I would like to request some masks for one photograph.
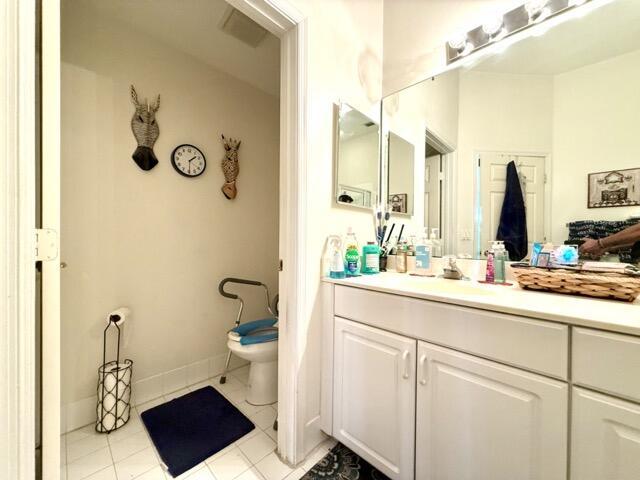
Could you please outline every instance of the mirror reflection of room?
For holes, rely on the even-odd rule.
[[[342,103],[336,110],[337,139],[335,196],[337,203],[356,207],[371,208],[378,197],[379,136],[380,132],[379,124],[349,105]]]
[[[513,262],[529,257],[534,243],[585,245],[580,256],[590,259],[631,262],[640,260],[638,243],[609,236],[640,222],[640,144],[635,140],[640,109],[640,3],[630,1],[610,3],[583,17],[575,18],[510,46],[505,52],[484,55],[472,63],[460,60],[447,71],[384,99],[384,124],[416,145],[414,176],[418,178],[411,226],[416,232],[452,221],[452,228],[440,228],[446,254],[481,258],[493,240],[503,240]],[[443,156],[429,145],[428,136],[434,136],[451,148],[452,170],[440,169],[440,183],[430,181],[434,163]],[[454,191],[448,204],[442,193],[448,188]],[[443,218],[434,224],[432,210],[440,211]]]

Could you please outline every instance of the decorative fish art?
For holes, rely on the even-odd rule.
[[[221,189],[221,190],[227,199],[234,199],[237,195],[236,180],[239,174],[238,150],[242,141],[238,140],[235,140],[231,138],[227,138],[221,135],[225,150],[225,155],[221,163],[222,170],[225,178],[225,182]]]
[[[132,84],[130,90],[132,102],[135,106],[135,110],[131,122],[131,127],[138,146],[132,156],[133,159],[140,168],[146,171],[150,170],[157,165],[158,161],[153,151],[153,147],[159,136],[159,128],[155,117],[160,105],[160,95],[158,95],[156,101],[150,106],[147,100],[143,104],[138,101],[137,92]]]

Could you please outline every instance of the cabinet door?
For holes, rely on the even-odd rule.
[[[414,475],[415,419],[415,384],[416,341],[411,339],[336,317],[335,322],[334,371],[334,437],[350,448],[392,479],[412,480]]]
[[[640,405],[635,404],[578,388],[573,388],[572,428],[572,449],[571,476],[572,480],[636,480],[640,477]]]
[[[547,480],[566,479],[568,386],[564,383],[419,341],[418,348],[417,383],[416,480]]]

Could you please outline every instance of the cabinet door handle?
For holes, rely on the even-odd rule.
[[[419,366],[421,374],[422,379],[418,382],[422,385],[426,385],[427,381],[426,374],[425,362],[427,357],[426,354],[422,354],[419,360]]]
[[[402,359],[404,363],[404,370],[403,377],[404,379],[408,379],[410,375],[409,371],[410,367],[409,364],[409,360],[410,352],[405,350],[402,356]]]

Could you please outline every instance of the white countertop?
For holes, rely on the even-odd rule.
[[[416,298],[530,317],[575,325],[595,328],[636,335],[640,335],[640,298],[632,303],[613,300],[606,300],[577,296],[525,290],[516,285],[508,286],[483,284],[473,281],[446,280],[441,278],[421,277],[388,272],[374,275],[364,275],[359,277],[343,279],[323,279],[330,283]]]

